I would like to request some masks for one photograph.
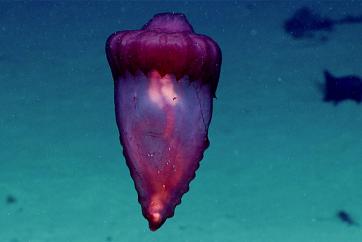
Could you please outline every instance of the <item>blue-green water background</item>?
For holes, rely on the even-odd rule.
[[[362,128],[362,106],[350,101],[344,102],[337,106],[322,102],[322,94],[315,83],[323,83],[322,71],[327,68],[337,75],[355,74],[362,76],[362,25],[337,26],[333,32],[327,34],[329,39],[325,44],[312,40],[295,41],[283,31],[282,24],[301,6],[309,6],[325,15],[336,18],[350,14],[362,14],[362,1],[315,2],[301,1],[145,2],[70,2],[7,2],[1,1],[0,9],[0,242],[26,242],[178,241],[227,242],[231,241],[260,242],[347,242],[362,242],[362,229],[357,226],[348,226],[337,219],[334,213],[341,209],[348,211],[355,220],[362,222]],[[114,31],[139,28],[156,13],[169,11],[184,12],[197,33],[208,34],[219,43],[223,53],[223,64],[209,136],[211,143],[195,179],[173,218],[168,220],[158,232],[150,232],[140,210],[136,193],[120,148],[114,114],[112,77],[104,53],[105,40]],[[15,203],[6,202],[9,195],[17,198]]]

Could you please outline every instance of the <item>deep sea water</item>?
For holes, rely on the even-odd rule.
[[[257,242],[357,242],[362,241],[362,229],[358,226],[350,226],[336,216],[338,211],[344,210],[357,222],[362,223],[362,149],[362,105],[349,100],[336,105],[322,101],[323,93],[318,86],[324,82],[322,70],[327,69],[337,76],[353,75],[362,76],[362,44],[361,40],[362,24],[335,25],[332,31],[317,31],[314,38],[294,39],[283,30],[283,22],[302,6],[307,6],[324,16],[333,19],[362,14],[362,1],[209,1],[133,2],[53,1],[1,1],[0,6],[0,177],[0,242],[23,242],[178,241],[229,242],[234,241]],[[176,209],[175,217],[169,219],[158,232],[150,232],[140,210],[136,193],[121,151],[114,114],[112,77],[104,53],[105,40],[113,32],[126,29],[138,29],[156,13],[168,11],[184,12],[197,33],[208,34],[219,43],[223,53],[222,70],[209,133],[210,145],[189,191]]]

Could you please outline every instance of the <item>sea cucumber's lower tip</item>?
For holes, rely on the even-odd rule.
[[[147,219],[149,223],[149,227],[151,231],[155,231],[160,228],[165,221],[166,219],[158,212],[153,212],[155,213],[150,213],[147,217]]]

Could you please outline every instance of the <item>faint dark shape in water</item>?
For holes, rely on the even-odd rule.
[[[106,239],[107,242],[109,242],[113,241],[113,238],[111,236],[107,236]]]
[[[330,31],[332,30],[334,24],[332,20],[328,18],[323,18],[318,14],[313,12],[310,8],[306,7],[302,7],[296,11],[292,17],[284,22],[284,27],[285,31],[291,35],[296,39],[308,37],[313,37],[313,31],[317,31],[321,30]]]
[[[288,19],[284,22],[284,28],[285,32],[291,35],[295,39],[310,38],[314,38],[317,31],[322,31],[331,32],[336,24],[349,24],[362,23],[362,15],[358,16],[354,16],[348,15],[343,18],[335,20],[327,17],[323,17],[318,13],[314,12],[313,10],[308,7],[304,6],[296,11],[292,17]],[[326,41],[327,37],[322,35],[318,38],[322,41]]]
[[[16,203],[17,201],[16,197],[10,194],[8,194],[6,198],[6,204],[10,204],[8,205]]]
[[[345,223],[350,226],[359,226],[359,224],[351,217],[349,213],[343,210],[338,210],[340,211],[337,211],[336,215],[339,220]]]
[[[255,9],[257,4],[256,2],[248,2],[250,3],[246,3],[245,7],[247,8],[245,9],[251,10]]]
[[[334,77],[329,71],[325,70],[324,73],[325,82],[324,87],[324,102],[333,102],[336,106],[340,102],[346,100],[353,100],[359,103],[362,101],[362,80],[359,76],[351,75],[340,77]]]
[[[180,224],[179,228],[182,232],[183,231],[187,229],[187,226],[181,225]]]

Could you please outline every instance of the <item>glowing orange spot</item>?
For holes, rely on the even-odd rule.
[[[174,89],[174,85],[173,83],[172,76],[171,76],[167,74],[163,77],[156,71],[151,71],[148,77],[150,81],[149,89],[148,90],[148,94],[151,101],[155,103],[161,108],[166,104],[175,105],[177,104],[177,95]]]
[[[151,219],[153,223],[159,223],[161,221],[161,217],[160,213],[156,213],[158,212],[154,213],[151,213],[151,217],[152,215]]]

